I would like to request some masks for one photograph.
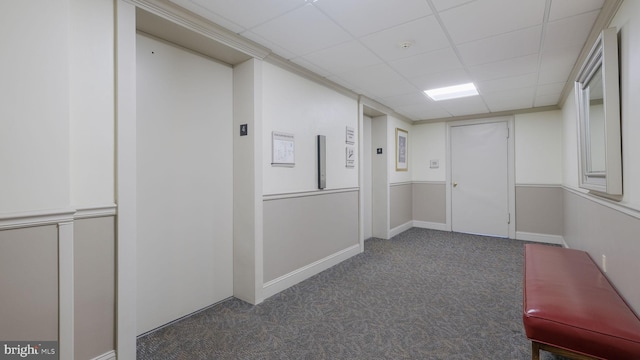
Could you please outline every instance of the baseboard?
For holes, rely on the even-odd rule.
[[[108,352],[98,356],[90,360],[115,360],[117,359],[116,352],[115,350],[112,350]]]
[[[263,299],[266,299],[278,293],[327,269],[338,264],[343,261],[360,253],[360,244],[356,244],[324,258],[278,278],[268,282],[263,285]]]
[[[392,238],[397,235],[413,227],[413,221],[410,221],[406,223],[396,227],[390,230],[389,234],[389,238]]]
[[[446,223],[438,223],[422,221],[418,221],[414,220],[413,222],[413,226],[419,228],[423,228],[436,230],[445,231],[450,231],[450,229],[448,228]]]
[[[516,231],[516,239],[518,240],[538,242],[543,243],[547,243],[561,245],[567,247],[565,242],[563,236],[559,235],[545,234]]]

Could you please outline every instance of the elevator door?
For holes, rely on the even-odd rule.
[[[138,335],[232,296],[233,292],[233,231],[232,227],[233,191],[233,162],[229,151],[233,148],[232,129],[232,69],[211,59],[142,35],[137,35],[137,230],[137,313]]]

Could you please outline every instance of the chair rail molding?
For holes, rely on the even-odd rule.
[[[54,209],[50,210],[43,210],[13,213],[4,214],[0,215],[0,230],[4,230],[49,225],[58,225],[59,223],[63,223],[73,221],[76,210],[74,209]]]

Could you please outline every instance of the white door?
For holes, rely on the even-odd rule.
[[[508,144],[508,127],[506,122],[496,122],[470,125],[452,126],[450,133],[451,155],[451,219],[452,231],[458,232],[505,237],[509,237]]]
[[[138,335],[222,300],[233,295],[233,220],[232,215],[233,163],[229,149],[233,148],[232,109],[232,69],[213,60],[139,34],[137,40],[137,278],[137,313]]]

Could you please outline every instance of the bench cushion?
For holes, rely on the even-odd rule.
[[[622,299],[586,252],[572,249],[536,244],[526,244],[525,249],[525,268],[523,294],[523,321],[527,337],[531,340],[590,356],[608,359],[640,359],[640,320]]]

